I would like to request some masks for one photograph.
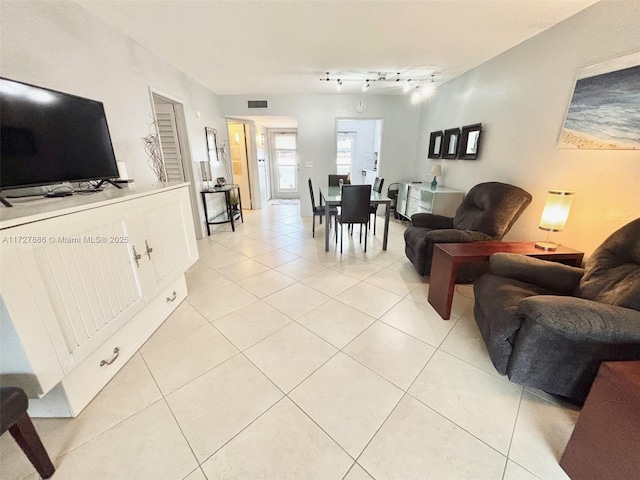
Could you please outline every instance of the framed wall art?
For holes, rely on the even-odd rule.
[[[640,149],[640,50],[633,53],[585,67],[579,70],[573,94],[559,138],[558,147],[569,149],[605,149],[636,150]]]
[[[435,131],[431,132],[428,153],[428,158],[436,159],[441,157],[442,149],[443,131]]]
[[[452,129],[448,129],[444,131],[443,145],[442,149],[442,158],[447,159],[453,159],[457,158],[459,144],[460,138],[460,128],[454,128]]]
[[[460,137],[460,149],[458,157],[459,159],[474,160],[477,158],[479,151],[482,128],[482,123],[462,127]]]

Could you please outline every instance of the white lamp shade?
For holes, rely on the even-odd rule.
[[[430,172],[430,175],[435,176],[442,176],[442,169],[440,165],[433,165]]]
[[[548,196],[544,207],[539,227],[540,229],[550,231],[559,231],[563,230],[566,224],[573,198],[575,192],[553,190],[548,192]]]

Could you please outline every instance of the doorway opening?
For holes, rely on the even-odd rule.
[[[243,208],[253,209],[253,203],[251,183],[251,171],[250,167],[252,156],[252,151],[249,144],[251,137],[251,125],[247,123],[228,120],[229,148],[229,153],[231,164],[231,168],[233,175],[233,183],[239,185],[240,189],[240,194],[243,200]]]
[[[286,165],[288,145],[282,145],[283,139],[278,139],[278,149],[275,148],[274,134],[297,134],[297,118],[285,116],[243,116],[227,118],[229,138],[229,152],[232,157],[235,142],[242,143],[244,137],[244,153],[247,157],[245,162],[242,158],[243,153],[240,147],[235,164],[232,159],[233,180],[227,179],[242,186],[243,177],[246,181],[242,195],[243,207],[245,203],[245,198],[251,198],[251,208],[259,209],[268,204],[270,199],[284,199],[299,198],[298,187],[300,181],[298,177],[299,173],[297,158],[293,170],[290,165]],[[285,187],[281,192],[279,188],[279,174],[284,173]],[[241,169],[239,179],[235,173]],[[250,197],[245,192],[247,188],[250,193]],[[289,186],[293,185],[297,186],[295,190]],[[276,158],[282,158],[282,162],[277,161]],[[295,175],[291,178],[292,170]],[[281,162],[283,169],[279,169]]]
[[[273,183],[275,187],[272,197],[278,199],[288,199],[299,198],[298,179],[297,134],[297,130],[293,129],[283,129],[270,131],[270,144],[274,178]]]
[[[381,164],[382,131],[383,119],[337,119],[336,126],[336,158],[335,173],[340,174],[350,174],[351,184],[373,184],[375,178],[379,175]]]
[[[167,182],[190,182],[189,188],[191,207],[197,238],[202,238],[202,228],[199,213],[196,190],[189,147],[184,110],[184,103],[180,100],[158,91],[150,87],[152,110],[160,143],[160,149],[163,160]]]

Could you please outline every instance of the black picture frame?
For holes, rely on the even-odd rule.
[[[433,131],[430,135],[429,147],[428,152],[428,158],[432,159],[436,159],[440,158],[442,153],[443,137],[443,131]]]
[[[442,152],[442,158],[447,159],[453,159],[457,158],[460,141],[460,128],[452,128],[444,131],[443,147]]]
[[[209,160],[209,161],[213,161],[218,162],[217,147],[217,131],[214,129],[209,127],[205,127],[206,142]]]
[[[462,127],[460,138],[460,149],[458,158],[468,160],[474,160],[478,158],[480,147],[480,142],[482,130],[482,123],[470,125]]]

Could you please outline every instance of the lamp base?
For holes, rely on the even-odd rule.
[[[435,175],[434,178],[432,182],[431,183],[431,189],[435,190],[437,187],[437,183]]]
[[[545,242],[540,241],[535,243],[535,248],[537,248],[548,251],[553,251],[557,249],[557,248],[561,245],[554,242],[544,241]]]

